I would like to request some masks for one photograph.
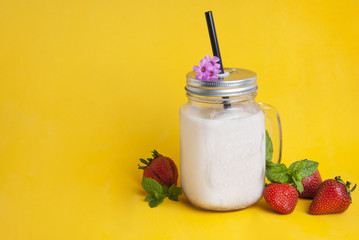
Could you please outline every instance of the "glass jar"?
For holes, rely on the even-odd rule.
[[[278,161],[280,161],[281,151],[281,131],[279,115],[275,109],[269,105],[256,103],[255,99],[257,90],[256,73],[243,69],[232,68],[225,70],[225,74],[220,75],[221,79],[217,81],[204,81],[195,79],[196,72],[187,73],[187,80],[186,89],[188,100],[180,109],[180,163],[181,185],[184,192],[190,203],[197,207],[210,210],[227,211],[245,208],[255,203],[262,197],[265,181],[266,133],[266,117],[268,121],[268,125],[272,138],[276,138],[278,149],[277,154]]]

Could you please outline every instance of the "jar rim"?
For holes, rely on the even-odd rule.
[[[256,92],[258,88],[256,80],[258,79],[256,73],[250,70],[237,68],[225,68],[224,70],[229,73],[227,77],[222,78],[219,80],[210,81],[206,80],[199,80],[195,78],[197,73],[192,71],[187,74],[186,77],[187,80],[185,90],[189,93],[196,94],[204,96],[237,96],[251,93]]]

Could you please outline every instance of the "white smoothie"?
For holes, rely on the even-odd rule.
[[[264,113],[259,107],[251,106],[225,109],[221,108],[215,109],[211,108],[205,109],[193,106],[183,105],[180,111],[180,123],[181,185],[187,198],[192,204],[201,208],[224,211],[245,208],[255,203],[261,198],[264,186],[265,176],[265,117]]]

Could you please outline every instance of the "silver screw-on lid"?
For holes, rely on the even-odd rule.
[[[256,73],[252,71],[246,69],[232,68],[224,68],[225,73],[220,76],[224,77],[219,80],[211,81],[199,80],[195,78],[197,72],[189,72],[186,76],[187,79],[185,88],[188,93],[191,93],[204,96],[235,96],[253,93],[258,89],[256,81],[257,77]]]

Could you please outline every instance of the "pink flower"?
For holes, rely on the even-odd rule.
[[[208,80],[209,76],[209,71],[213,69],[213,67],[211,63],[207,62],[206,58],[199,61],[199,66],[193,66],[193,71],[197,72],[196,79],[201,80]]]
[[[213,69],[209,71],[209,76],[208,80],[216,80],[220,79],[215,75],[218,74],[222,71],[220,69],[214,68]]]
[[[218,74],[221,72],[220,68],[220,64],[216,63],[219,61],[219,58],[215,56],[211,59],[210,55],[206,55],[204,59],[200,60],[199,65],[200,66],[193,66],[193,71],[196,72],[197,72],[196,79],[201,80],[218,80],[218,77],[215,75]]]
[[[217,63],[221,60],[216,56],[215,56],[211,59],[210,55],[206,55],[205,58],[207,61],[208,62],[210,62],[213,66],[215,68],[220,69],[220,64]]]

